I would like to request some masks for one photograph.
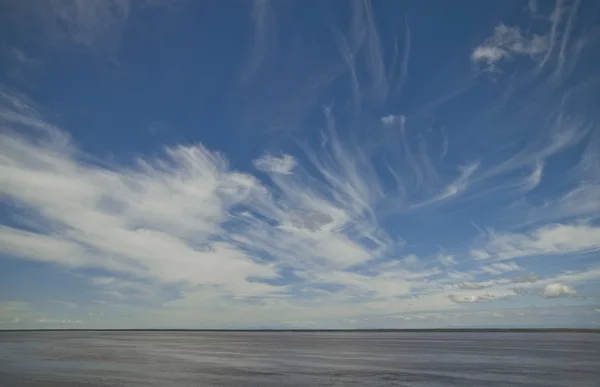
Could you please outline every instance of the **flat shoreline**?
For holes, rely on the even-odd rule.
[[[455,328],[448,328],[446,329],[1,329],[0,333],[9,332],[221,332],[225,333],[230,332],[244,332],[249,333],[272,332],[325,333],[334,333],[338,332],[345,333],[377,333],[381,332],[416,333],[438,332],[457,333],[475,333],[479,332],[484,333],[565,333],[600,333],[600,329],[556,328]]]

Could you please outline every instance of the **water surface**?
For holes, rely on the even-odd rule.
[[[320,333],[279,332],[0,332],[0,387],[137,386],[181,387],[186,386],[406,386],[598,386],[600,378],[600,335],[584,333],[424,333],[391,332],[373,333],[354,332]]]

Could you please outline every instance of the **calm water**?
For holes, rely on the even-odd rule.
[[[429,386],[600,386],[600,334],[528,333],[206,333],[54,332],[0,333],[0,387],[26,386],[161,386]]]

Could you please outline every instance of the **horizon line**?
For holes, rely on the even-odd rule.
[[[600,333],[600,328],[417,328],[413,329],[391,328],[371,328],[349,329],[330,329],[326,328],[320,329],[288,329],[274,328],[238,329],[201,329],[191,328],[189,329],[181,328],[80,328],[43,328],[39,329],[0,329],[0,332],[63,332],[61,331],[82,332],[88,331],[95,332],[154,332],[158,331],[163,332],[500,332],[569,332],[592,333]]]

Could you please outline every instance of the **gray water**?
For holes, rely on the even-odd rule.
[[[46,387],[95,386],[268,386],[487,386],[600,386],[600,335],[581,333],[297,333],[271,332],[241,333],[139,332],[0,332],[0,387],[42,386]]]

